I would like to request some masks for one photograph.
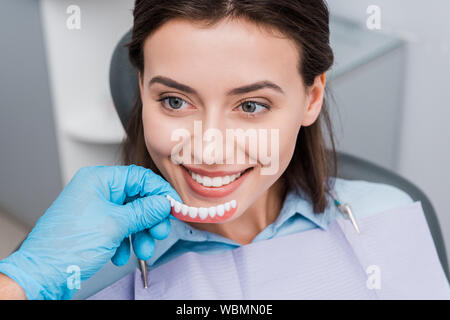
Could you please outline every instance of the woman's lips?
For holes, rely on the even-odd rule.
[[[252,168],[244,172],[237,178],[233,181],[228,184],[218,187],[206,187],[201,184],[193,179],[187,168],[181,165],[183,175],[187,183],[191,189],[199,195],[209,198],[220,198],[228,196],[232,193],[241,185],[248,175]],[[204,172],[204,175],[214,177],[219,176],[218,173],[220,173],[220,175],[224,175],[225,172],[221,172],[207,173],[198,169],[194,170],[199,173]],[[230,171],[225,174],[232,174]],[[237,171],[232,173],[237,173],[241,171]]]
[[[222,176],[231,175],[243,172],[245,170],[225,171],[208,171],[201,168],[198,168],[187,165],[182,165],[182,167],[203,176],[214,177]]]

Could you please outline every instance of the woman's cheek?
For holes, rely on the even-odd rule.
[[[175,142],[171,142],[172,133],[177,127],[177,121],[173,121],[159,111],[151,104],[144,104],[143,106],[142,117],[145,141],[148,150],[151,155],[155,154],[168,156],[171,152],[171,145]]]
[[[283,172],[286,170],[293,156],[298,136],[301,129],[301,121],[299,115],[295,115],[297,116],[290,119],[285,119],[284,123],[287,124],[279,129],[279,161],[280,171]]]
[[[270,129],[269,131],[275,131],[277,134],[270,134],[269,144],[266,149],[270,151],[270,158],[273,163],[272,167],[278,167],[277,173],[276,174],[281,176],[288,166],[293,156],[299,131],[301,127],[301,115],[299,110],[294,108],[284,108],[283,112],[279,112],[271,118]],[[273,168],[267,172],[274,172]]]

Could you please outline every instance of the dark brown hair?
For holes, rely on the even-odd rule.
[[[317,76],[327,71],[333,64],[334,56],[329,43],[329,13],[326,3],[322,0],[136,0],[133,13],[134,21],[132,32],[132,39],[128,45],[130,62],[142,73],[144,69],[143,44],[147,37],[166,22],[174,18],[184,18],[207,27],[215,24],[224,18],[244,18],[269,30],[275,30],[295,41],[299,51],[299,62],[297,68],[303,80],[305,87],[311,86]],[[326,194],[332,194],[333,182],[330,178],[337,176],[336,153],[332,127],[325,98],[320,115],[312,125],[301,128],[297,138],[294,154],[289,165],[281,177],[286,183],[287,189],[294,188],[301,195],[309,197],[315,213],[322,213],[328,205]],[[138,94],[134,109],[126,128],[127,137],[123,147],[124,164],[136,164],[149,168],[159,175],[160,172],[150,157],[145,145],[142,118],[142,102]],[[322,130],[323,122],[326,126],[329,134],[331,149],[327,149]]]

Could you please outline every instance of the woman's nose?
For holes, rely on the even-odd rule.
[[[194,146],[193,151],[194,161],[200,162],[200,158],[202,164],[223,164],[227,163],[226,155],[227,157],[227,147],[232,149],[232,146],[227,146],[226,136],[227,124],[226,117],[219,108],[209,108],[208,111],[203,114],[202,118],[195,121],[194,126]]]
[[[223,135],[225,132],[225,127],[227,122],[225,116],[226,118],[226,116],[223,111],[221,106],[217,105],[211,105],[210,107],[206,108],[206,110],[203,114],[201,119],[204,131],[206,131],[210,129],[214,130],[214,129],[222,131]]]

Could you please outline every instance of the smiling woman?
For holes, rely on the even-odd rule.
[[[133,114],[127,125],[127,139],[124,145],[125,163],[142,165],[163,176],[178,192],[185,205],[196,208],[207,208],[236,200],[238,205],[233,215],[213,223],[209,220],[193,219],[187,214],[178,218],[199,229],[210,231],[241,243],[249,243],[260,232],[277,218],[287,192],[292,189],[310,200],[316,214],[321,214],[330,203],[326,196],[332,188],[332,177],[336,176],[336,158],[332,129],[324,97],[326,80],[325,73],[333,64],[333,54],[329,44],[328,10],[323,1],[199,1],[136,1],[132,41],[128,44],[130,59],[139,72],[140,93]],[[184,155],[184,159],[191,158],[194,165],[187,168],[170,160],[175,143],[170,139],[174,131],[182,129],[194,134],[194,126],[199,120],[205,131],[212,128],[224,132],[228,130],[278,130],[279,141],[267,140],[261,148],[275,145],[280,156],[278,170],[270,175],[260,174],[266,165],[258,159],[257,164],[244,164],[224,158],[212,164],[201,162],[201,153],[194,147],[204,140],[193,134],[187,143],[194,143],[193,153]],[[237,143],[236,150],[250,157],[251,144]],[[331,149],[327,149],[322,133],[325,125],[328,131]],[[234,172],[246,173],[232,179]],[[224,148],[235,150],[227,142]],[[221,176],[220,186],[218,181],[212,177]]]

